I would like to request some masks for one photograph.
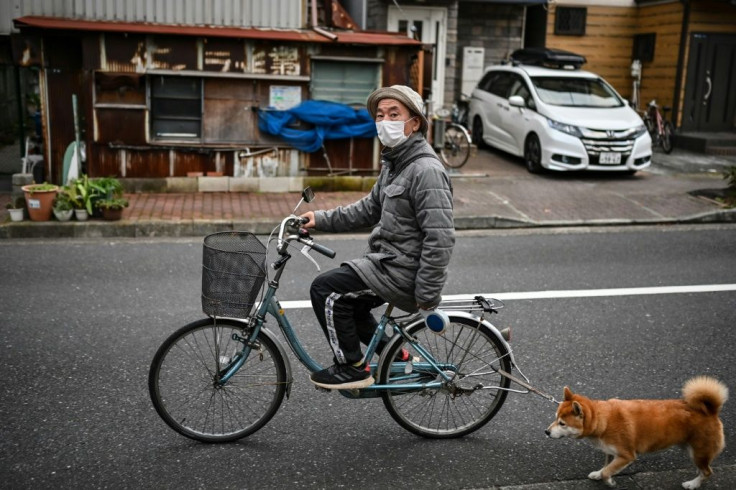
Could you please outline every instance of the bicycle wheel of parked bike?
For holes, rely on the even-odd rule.
[[[499,374],[499,368],[510,373],[511,367],[510,355],[505,346],[485,325],[478,325],[477,320],[450,315],[451,322],[443,334],[435,334],[421,321],[407,328],[408,337],[415,339],[430,354],[434,361],[450,379],[436,388],[408,388],[404,390],[385,389],[381,394],[389,414],[404,428],[418,435],[430,438],[454,438],[466,435],[480,428],[492,419],[504,403],[510,383],[509,379]],[[417,385],[442,380],[442,376],[414,346],[401,337],[397,337],[386,347],[377,373],[379,384],[413,383]],[[400,361],[402,349],[408,350],[411,359],[409,363]]]
[[[467,161],[470,155],[471,143],[471,139],[469,134],[465,128],[458,124],[451,124],[447,126],[444,135],[444,143],[440,151],[440,156],[445,165],[450,168],[456,169],[462,167]]]
[[[185,436],[203,442],[228,442],[250,435],[265,425],[276,413],[284,397],[286,389],[286,367],[280,351],[270,338],[261,333],[243,366],[224,385],[217,382],[243,349],[243,343],[237,339],[244,336],[242,323],[231,320],[213,320],[208,318],[184,326],[169,337],[160,347],[154,357],[149,372],[149,392],[156,411],[171,428]]]
[[[664,152],[668,154],[673,150],[672,136],[674,131],[674,127],[670,121],[663,121],[663,133],[661,136],[661,145]]]

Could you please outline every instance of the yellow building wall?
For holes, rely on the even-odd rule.
[[[560,6],[581,7],[581,4],[550,3],[548,12],[546,46],[571,51],[585,56],[588,60],[583,69],[596,73],[606,79],[620,94],[628,99],[632,99],[633,81],[631,73],[632,52],[635,34],[656,33],[654,56],[652,61],[642,63],[642,74],[639,99],[639,109],[644,110],[648,101],[655,100],[661,106],[673,106],[684,9],[683,3],[678,0],[646,6],[620,7],[587,5],[586,31],[584,36],[563,36],[554,34],[556,9]],[[691,33],[736,33],[736,7],[714,0],[690,0],[691,9],[684,57],[678,113],[682,114],[688,58],[688,45]]]
[[[708,0],[700,0],[692,3],[689,27],[689,33],[696,32],[727,33],[736,34],[736,7],[716,1]]]
[[[631,57],[634,36],[637,32],[636,22],[637,8],[630,7],[587,6],[586,27],[585,36],[569,36],[555,35],[555,13],[558,6],[569,6],[562,3],[550,3],[547,19],[547,28],[546,47],[566,50],[586,56],[587,62],[582,69],[598,74],[609,82],[624,98],[631,98],[633,82],[630,75]],[[569,7],[582,7],[577,4]]]
[[[640,89],[640,110],[644,109],[651,100],[656,100],[659,105],[672,107],[675,85],[683,16],[684,11],[682,3],[675,2],[651,6],[644,6],[637,9],[636,34],[656,33],[653,61],[642,63],[642,73]]]

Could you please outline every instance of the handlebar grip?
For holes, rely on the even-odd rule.
[[[336,256],[336,252],[328,248],[314,242],[311,246],[312,249],[321,254],[332,259]]]

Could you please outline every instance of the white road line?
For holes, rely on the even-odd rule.
[[[665,294],[699,293],[732,291],[736,291],[736,284],[717,284],[712,285],[667,286],[659,287],[624,288],[608,289],[574,290],[559,290],[501,293],[483,293],[448,295],[443,296],[443,300],[471,300],[478,295],[506,301],[511,300],[535,299],[576,298],[592,297],[627,296]],[[311,302],[307,300],[297,300],[280,302],[283,309],[311,308]]]

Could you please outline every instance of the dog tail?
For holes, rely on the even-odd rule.
[[[727,401],[729,391],[725,384],[709,376],[701,376],[690,379],[683,385],[683,397],[688,406],[694,410],[702,412],[706,415],[717,416],[723,404]]]

